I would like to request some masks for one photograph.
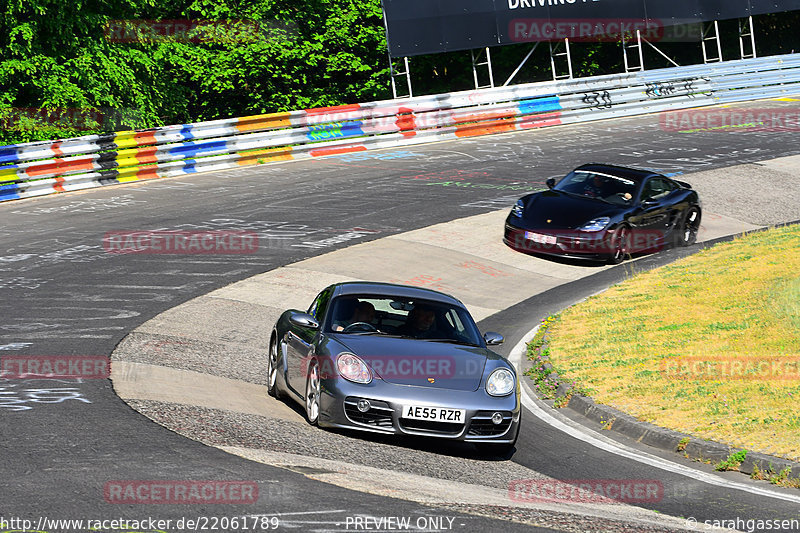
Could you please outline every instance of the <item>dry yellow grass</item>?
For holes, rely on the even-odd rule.
[[[729,243],[722,244],[660,269],[640,274],[566,311],[551,329],[550,354],[554,364],[566,378],[584,382],[597,402],[610,405],[654,424],[743,448],[800,460],[800,255],[800,226],[791,226],[748,235]],[[689,357],[690,361],[716,361],[716,366],[681,366]],[[756,379],[747,363],[763,363],[761,376]],[[731,365],[732,360],[745,365],[744,371]],[[676,367],[685,372],[678,376]]]

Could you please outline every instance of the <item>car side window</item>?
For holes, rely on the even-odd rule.
[[[678,188],[677,184],[670,180],[664,179],[660,180],[663,182],[664,186],[664,196],[667,196]]]
[[[457,314],[454,309],[450,309],[444,316],[454,332],[459,335],[463,335],[466,333],[466,329],[460,318]]]
[[[328,288],[319,293],[319,294],[312,303],[307,312],[310,315],[319,321],[324,317],[331,297],[332,290]]]
[[[676,188],[673,182],[660,178],[650,178],[645,184],[641,196],[641,201],[652,200],[657,200],[667,196]]]

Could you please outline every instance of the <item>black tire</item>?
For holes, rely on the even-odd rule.
[[[696,242],[701,220],[701,211],[696,207],[690,207],[687,211],[675,229],[675,245],[682,247],[690,246]]]
[[[629,229],[627,225],[622,225],[615,230],[613,237],[610,238],[609,245],[611,252],[608,256],[607,263],[614,265],[622,263],[626,257],[630,256],[630,244]]]

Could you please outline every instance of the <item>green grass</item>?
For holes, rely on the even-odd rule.
[[[662,268],[639,275],[562,313],[559,320],[549,326],[549,357],[562,379],[579,381],[592,391],[595,400],[622,410],[644,420],[689,434],[742,448],[800,460],[800,255],[800,225],[753,233],[709,249]]]

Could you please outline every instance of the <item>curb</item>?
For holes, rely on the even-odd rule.
[[[577,414],[602,426],[604,430],[612,431],[654,448],[675,453],[692,460],[712,464],[725,460],[732,454],[743,450],[728,445],[695,437],[691,435],[655,425],[649,422],[641,421],[630,415],[612,407],[597,403],[590,397],[573,394],[565,406]],[[737,471],[750,476],[756,467],[762,472],[778,474],[786,468],[790,468],[789,479],[800,480],[800,464],[787,459],[756,452],[749,451]],[[531,395],[554,409],[553,400],[540,397],[529,378],[521,382]],[[524,376],[526,371],[533,366],[526,352],[520,362],[520,374]],[[561,385],[556,393],[556,397],[564,397],[569,389]]]
[[[677,453],[688,459],[711,464],[718,463],[725,460],[733,454],[744,449],[700,438],[639,420],[633,416],[609,406],[597,403],[590,397],[574,394],[569,399],[565,407],[585,418],[601,425],[605,430],[612,430],[649,446],[666,451]],[[736,470],[749,476],[756,469],[766,474],[778,474],[788,468],[787,479],[800,480],[800,463],[791,460],[757,452],[747,451],[745,459]],[[531,395],[555,409],[552,401],[540,397],[530,378],[522,381]],[[520,374],[524,375],[532,366],[532,360],[527,357],[527,345],[520,362]],[[568,384],[559,382],[555,396],[560,399],[569,394],[571,388]],[[719,243],[731,240],[740,235],[733,235],[706,242],[699,248],[704,249]],[[770,226],[782,227],[800,224],[800,220]],[[554,372],[550,374],[558,382],[559,378],[558,374]],[[751,232],[763,231],[770,228],[761,228]],[[547,344],[545,333],[543,345]]]
[[[742,450],[722,443],[700,439],[687,434],[654,425],[637,419],[612,407],[595,403],[592,398],[573,394],[566,406],[573,411],[618,433],[655,448],[680,454],[687,458],[702,462],[717,463],[726,459],[732,454]],[[737,470],[743,474],[751,475],[756,465],[760,471],[767,473],[771,470],[776,474],[789,467],[792,472],[787,476],[792,479],[800,479],[800,464],[789,460],[756,452],[748,451],[745,459]]]

